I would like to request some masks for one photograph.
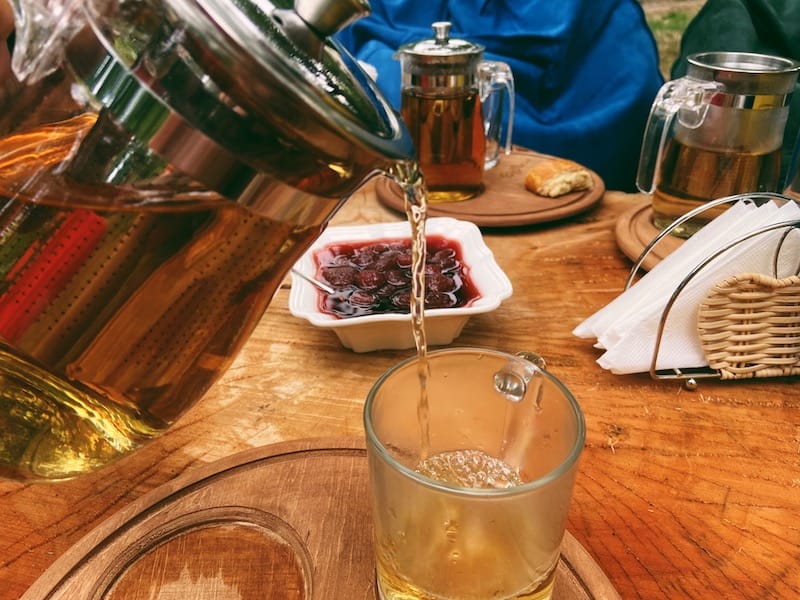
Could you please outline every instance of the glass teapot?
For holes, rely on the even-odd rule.
[[[128,453],[165,430],[217,380],[250,335],[288,269],[321,232],[349,194],[372,175],[413,160],[413,144],[406,128],[353,58],[328,37],[370,9],[366,1],[287,0],[15,0],[14,78],[2,83],[0,129],[0,476],[18,479],[65,479],[95,469]]]
[[[500,159],[501,147],[507,155],[511,152],[514,108],[514,79],[509,65],[503,62],[484,60],[484,46],[465,40],[450,37],[451,22],[442,21],[431,24],[435,37],[400,46],[395,56],[401,64],[401,113],[414,141],[420,170],[424,174],[430,202],[449,202],[467,200],[482,192],[484,171],[495,166]],[[507,107],[507,125],[504,145],[502,139],[505,104]]]
[[[639,190],[652,195],[653,222],[661,230],[684,214],[708,201],[739,193],[779,190],[780,182],[782,141],[789,110],[789,100],[797,82],[800,63],[784,57],[742,52],[706,52],[688,56],[687,76],[666,83],[659,92],[653,104],[643,141],[637,183]],[[696,219],[673,229],[672,234],[688,237],[704,224]],[[718,214],[710,210],[705,213],[710,219]]]

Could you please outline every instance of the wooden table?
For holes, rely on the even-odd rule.
[[[598,350],[570,333],[577,324],[620,294],[632,263],[617,249],[613,229],[617,217],[642,197],[609,191],[600,206],[568,221],[511,231],[485,232],[486,240],[514,284],[514,295],[494,313],[472,318],[456,343],[511,350],[533,350],[545,355],[550,370],[572,389],[586,413],[588,432],[567,528],[599,564],[624,599],[697,598],[800,598],[800,399],[796,379],[700,383],[699,389],[689,392],[677,382],[652,381],[648,375],[616,376],[597,366]],[[362,436],[362,399],[380,374],[412,350],[355,354],[342,348],[333,333],[316,329],[288,313],[288,279],[234,365],[203,400],[187,413],[168,433],[139,452],[102,471],[74,481],[51,484],[0,483],[0,599],[17,598],[59,557],[86,533],[143,494],[189,470],[243,450],[280,441],[319,436]],[[334,221],[338,223],[402,219],[376,202],[369,184],[350,199]]]

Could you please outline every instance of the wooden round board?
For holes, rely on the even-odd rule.
[[[615,224],[615,235],[618,246],[627,257],[636,263],[647,246],[660,232],[652,222],[652,211],[650,199],[646,199],[633,205],[619,216]],[[681,246],[683,240],[675,236],[668,235],[658,242],[650,251],[642,264],[642,268],[649,271],[664,258]]]
[[[509,227],[557,221],[585,211],[599,203],[605,192],[604,181],[590,169],[594,186],[589,190],[571,193],[552,198],[537,195],[527,190],[524,184],[526,174],[535,163],[552,157],[516,147],[510,155],[502,155],[498,165],[486,172],[484,178],[485,189],[480,195],[466,201],[445,203],[429,203],[427,212],[431,216],[447,216],[473,222],[480,227]],[[376,194],[383,204],[396,211],[404,212],[404,198],[398,185],[387,177],[380,177],[376,183]]]
[[[91,598],[97,600],[141,600],[159,598],[219,599],[308,598],[343,599],[376,598],[366,453],[362,440],[348,439],[313,439],[282,443],[246,451],[186,473],[136,500],[101,524],[58,559],[23,596],[23,600]],[[618,594],[586,550],[566,532],[553,595],[554,600],[619,599]]]

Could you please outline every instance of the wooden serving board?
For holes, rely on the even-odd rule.
[[[630,208],[620,215],[615,224],[615,235],[618,246],[627,257],[636,262],[646,247],[661,231],[652,224],[652,211],[651,202],[649,198],[631,206]],[[650,270],[664,258],[682,245],[683,240],[675,236],[669,235],[663,238],[652,249],[641,265],[643,269]]]
[[[154,598],[229,599],[369,599],[376,598],[366,453],[361,439],[307,439],[277,444],[243,452],[187,473],[139,498],[92,531],[52,565],[23,596],[23,600],[66,599],[150,600]],[[619,599],[619,595],[582,546],[567,532],[563,543],[554,592],[554,600]]]
[[[553,157],[517,147],[508,155],[502,155],[498,164],[484,174],[484,191],[479,195],[466,201],[443,203],[432,203],[428,205],[428,216],[446,216],[473,222],[480,227],[510,227],[558,221],[588,210],[600,202],[605,192],[605,184],[598,174],[588,169],[593,178],[593,187],[589,190],[575,192],[552,198],[537,195],[527,190],[524,184],[526,174],[534,164]],[[380,202],[386,206],[401,213],[405,211],[403,195],[398,185],[387,177],[379,177],[374,190]]]

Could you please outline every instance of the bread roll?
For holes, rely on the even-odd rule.
[[[575,191],[591,189],[593,185],[593,181],[590,172],[580,165],[570,160],[558,158],[549,158],[536,163],[527,173],[525,183],[527,189],[539,195],[549,197],[556,197]]]

